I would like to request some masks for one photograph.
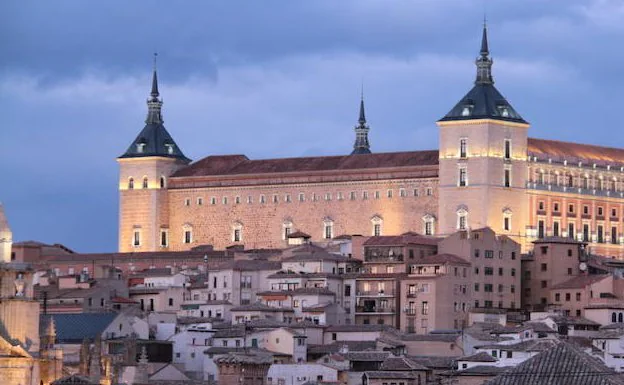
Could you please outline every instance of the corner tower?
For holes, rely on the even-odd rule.
[[[8,263],[11,262],[12,244],[12,232],[5,214],[3,205],[0,202],[0,262]]]
[[[166,250],[169,245],[169,233],[168,224],[169,220],[167,187],[168,177],[177,170],[189,164],[190,160],[182,152],[164,126],[162,115],[162,100],[159,93],[156,66],[154,62],[151,92],[147,101],[148,111],[144,128],[130,145],[124,154],[117,158],[120,167],[119,184],[120,199],[119,206],[119,252]]]
[[[529,125],[516,111],[502,94],[495,88],[492,72],[493,61],[490,56],[488,43],[487,26],[483,25],[480,54],[476,60],[477,73],[473,88],[438,122],[440,151],[439,156],[440,171],[439,204],[439,230],[441,234],[449,234],[461,229],[491,227],[496,233],[509,235],[523,245],[527,212],[526,182],[527,172],[527,133]]]

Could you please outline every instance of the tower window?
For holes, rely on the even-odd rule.
[[[241,201],[240,196],[236,196],[235,199],[235,204],[240,204]]]
[[[133,178],[129,178],[128,183],[128,189],[134,189],[134,180]]]
[[[303,193],[299,193],[299,194],[298,198],[300,202],[304,202],[305,200],[305,194]]]
[[[508,167],[507,166],[504,170],[504,187],[511,187],[511,169]]]
[[[260,195],[260,203],[263,204],[266,202],[266,198],[265,195]]]
[[[236,242],[240,242],[241,240],[241,230],[239,229],[235,229],[234,232],[233,237],[233,241]]]
[[[380,236],[381,234],[381,224],[374,224],[373,227],[373,235],[376,236]]]
[[[465,138],[461,138],[460,141],[459,150],[459,154],[460,158],[466,158],[467,156],[467,139]]]
[[[466,167],[460,167],[459,169],[458,186],[463,187],[463,186],[467,186],[467,171]]]
[[[559,232],[560,231],[559,228],[560,227],[559,222],[555,221],[554,223],[553,221],[553,236],[558,237],[560,235]]]
[[[140,230],[134,230],[133,235],[133,246],[138,247],[141,245],[140,234]]]
[[[188,244],[192,243],[192,231],[191,229],[188,229],[184,230],[184,243],[186,244]]]
[[[392,198],[393,196],[393,190],[389,189],[388,191],[387,189],[387,196],[388,198]]]
[[[569,224],[568,222],[568,236],[570,239],[574,239],[575,234],[574,227],[574,223],[570,222]]]
[[[216,205],[216,197],[211,197],[210,201],[211,205]]]
[[[505,231],[510,231],[510,218],[508,217],[504,217],[503,227]]]
[[[324,223],[324,233],[323,235],[325,239],[332,239],[334,235],[333,232],[333,221],[329,220],[325,220]]]
[[[507,159],[511,159],[511,140],[509,139],[505,139],[504,144],[504,158]]]
[[[199,197],[197,199],[197,205],[203,205],[203,198]]]
[[[160,188],[165,188],[166,186],[166,182],[164,177],[161,177],[160,180]]]
[[[165,229],[161,229],[160,236],[160,246],[163,247],[168,247],[168,231]]]
[[[538,238],[544,238],[545,234],[545,227],[544,222],[543,220],[539,220],[538,223]]]
[[[148,178],[146,177],[144,177],[142,183],[142,187],[143,189],[147,189],[148,187]]]

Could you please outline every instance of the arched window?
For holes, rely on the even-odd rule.
[[[134,189],[134,180],[133,178],[129,178],[128,183],[128,189]]]
[[[334,223],[332,219],[328,217],[326,217],[323,221],[323,238],[326,239],[332,239],[334,236]]]
[[[612,314],[611,321],[612,323],[616,323],[617,321],[617,315],[614,311]]]
[[[503,209],[503,230],[506,231],[511,231],[511,226],[512,210],[508,207]]]
[[[466,207],[461,207],[456,211],[457,217],[457,229],[460,230],[466,230],[468,226],[468,211]]]
[[[235,242],[242,242],[242,234],[243,224],[240,222],[235,222],[232,227],[232,241]]]
[[[621,311],[618,315],[618,322],[620,323],[624,322],[623,312],[622,314]]]
[[[288,219],[285,219],[282,225],[282,239],[284,240],[288,240],[288,236],[292,233],[293,225],[292,221],[290,218],[286,218]]]
[[[372,235],[375,236],[381,236],[382,234],[382,228],[383,220],[380,215],[375,215],[371,218],[372,228]]]
[[[162,177],[161,175],[160,180],[160,188],[165,188],[166,186],[166,182],[165,177]]]
[[[427,214],[422,218],[423,222],[423,229],[424,235],[434,235],[435,233],[435,218],[432,214]]]
[[[148,187],[148,178],[146,177],[143,178],[142,187],[143,189],[147,189]]]

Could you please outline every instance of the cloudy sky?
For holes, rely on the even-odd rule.
[[[186,155],[195,160],[211,154],[242,153],[254,158],[350,153],[361,85],[363,78],[372,149],[376,152],[438,148],[436,122],[471,86],[485,8],[487,14],[496,85],[531,125],[530,136],[623,147],[622,113],[624,102],[624,2],[617,0],[466,0],[164,1],[0,1],[0,200],[4,203],[16,241],[29,239],[62,244],[81,252],[114,251],[117,246],[117,165],[115,161],[143,126],[154,50],[159,53],[159,78],[166,126]]]

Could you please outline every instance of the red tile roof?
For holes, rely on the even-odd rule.
[[[437,165],[439,152],[435,150],[421,151],[364,154],[333,156],[327,156],[271,159],[251,160],[244,155],[230,155],[208,156],[176,172],[173,177],[259,174],[274,173],[301,172],[367,169],[416,166]]]
[[[425,236],[414,233],[407,233],[402,235],[394,236],[373,236],[366,240],[363,244],[365,246],[403,246],[408,244],[431,245],[437,245],[440,239],[429,236]]]
[[[465,259],[453,254],[438,254],[434,255],[427,256],[415,259],[413,263],[417,265],[420,264],[443,264],[450,263],[455,264],[470,265],[470,262]]]
[[[113,303],[117,303],[132,304],[137,304],[138,302],[134,300],[128,298],[122,297],[115,297],[111,299],[112,304]]]
[[[609,274],[604,274],[600,275],[583,275],[575,277],[567,281],[561,283],[552,287],[553,290],[560,289],[577,289],[584,288],[589,285],[602,280],[610,276]]]
[[[624,164],[624,149],[584,144],[533,138],[528,138],[528,153],[533,156],[542,157],[572,161],[591,160],[601,163],[614,164]]]

